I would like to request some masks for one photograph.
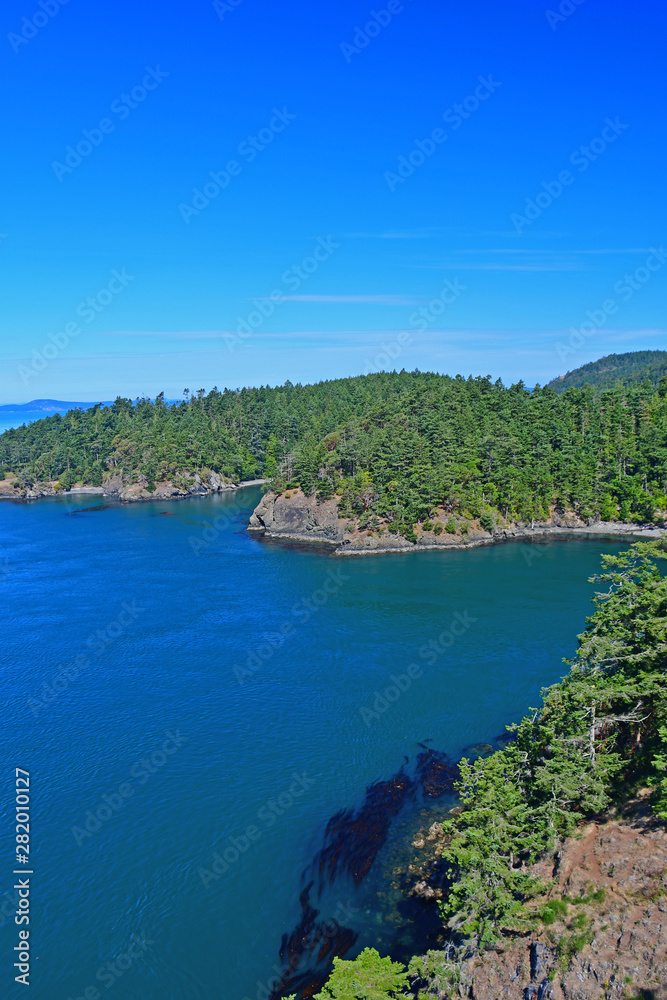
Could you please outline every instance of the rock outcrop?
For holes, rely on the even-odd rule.
[[[248,530],[262,533],[274,538],[286,538],[307,541],[327,542],[339,545],[343,542],[346,520],[338,516],[336,499],[320,502],[313,497],[306,497],[298,490],[294,494],[289,492],[283,494],[267,493],[262,499],[251,516]]]
[[[298,489],[279,494],[269,492],[262,499],[250,519],[249,530],[274,539],[288,539],[305,542],[325,542],[336,546],[335,552],[344,555],[384,552],[405,552],[429,549],[464,548],[519,538],[527,539],[568,534],[632,536],[649,539],[663,537],[661,528],[606,522],[584,522],[574,514],[552,514],[548,521],[525,524],[511,522],[498,525],[488,532],[477,523],[456,519],[456,531],[443,530],[442,523],[426,529],[421,525],[416,525],[414,541],[408,540],[403,535],[391,532],[387,523],[380,523],[374,530],[361,529],[357,521],[339,517],[337,508],[338,497],[319,502],[314,496],[306,496]],[[443,512],[441,519],[447,523],[451,515]]]
[[[99,486],[81,484],[69,490],[63,490],[57,481],[40,482],[31,485],[23,484],[14,476],[0,481],[0,499],[37,499],[43,497],[87,495],[99,495],[125,502],[148,500],[157,501],[182,499],[191,496],[201,496],[213,493],[235,490],[243,486],[263,484],[264,480],[256,480],[239,483],[228,482],[216,472],[209,472],[203,479],[198,473],[187,478],[181,477],[176,482],[170,481],[158,482],[150,489],[146,477],[142,477],[136,482],[127,482],[120,473],[112,476]]]
[[[667,828],[652,816],[643,797],[626,806],[623,817],[588,825],[581,830],[580,837],[567,840],[559,853],[555,869],[552,858],[534,867],[548,887],[548,894],[533,905],[542,906],[549,900],[559,901],[558,919],[533,933],[507,939],[492,949],[452,962],[452,955],[442,953],[441,963],[455,970],[456,992],[441,993],[440,997],[468,997],[474,1000],[640,1000],[667,1000]],[[423,863],[412,873],[414,894],[426,899],[442,896],[442,867],[439,863],[445,841],[436,825],[425,835],[417,836],[414,846],[422,847]],[[434,952],[422,960],[425,969],[437,967],[440,953]]]

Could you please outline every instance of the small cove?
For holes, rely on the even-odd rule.
[[[425,552],[412,560],[389,554],[341,560],[320,549],[260,542],[244,529],[261,491],[253,489],[178,503],[104,504],[104,498],[88,497],[0,505],[4,666],[1,695],[7,725],[0,736],[4,766],[31,767],[35,786],[35,870],[39,873],[34,994],[37,999],[80,997],[107,964],[127,952],[134,934],[152,942],[113,985],[113,997],[188,1000],[259,1000],[280,967],[281,940],[298,926],[303,910],[299,900],[332,816],[362,807],[367,787],[404,772],[414,781],[420,742],[455,759],[471,744],[491,742],[536,701],[541,687],[561,677],[585,621],[601,551],[617,551],[621,543],[606,539],[553,539],[450,552]],[[361,884],[341,872],[307,903],[320,911],[315,923],[335,919],[358,935],[348,958],[368,943],[404,959],[431,929],[427,921],[411,934],[415,910],[392,885],[425,810],[446,809],[448,797],[426,801],[419,786],[392,818],[385,840]],[[159,754],[170,732],[182,742],[149,771],[141,762]],[[129,781],[134,794],[96,821],[100,809]],[[8,947],[14,926],[5,918],[0,934]]]

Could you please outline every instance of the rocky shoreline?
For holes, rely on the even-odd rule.
[[[97,495],[125,502],[180,500],[186,498],[236,490],[250,486],[263,485],[267,480],[259,479],[235,483],[226,480],[218,474],[212,472],[203,478],[197,473],[186,482],[182,479],[177,482],[168,481],[156,483],[154,489],[150,489],[145,477],[138,482],[127,483],[120,474],[112,477],[100,486],[82,485],[67,490],[60,488],[58,481],[51,481],[30,485],[22,485],[16,477],[0,480],[0,499],[17,500],[27,500],[58,496]]]
[[[248,530],[269,539],[284,540],[332,545],[335,555],[356,555],[470,548],[515,539],[580,535],[615,538],[638,538],[652,541],[663,537],[665,531],[659,527],[617,522],[585,522],[572,513],[561,514],[553,513],[548,521],[528,524],[504,522],[487,531],[478,523],[457,521],[457,532],[436,531],[435,526],[428,531],[416,525],[416,541],[411,541],[389,531],[386,523],[375,530],[360,529],[359,525],[339,516],[336,498],[321,502],[296,490],[282,494],[266,493],[251,516]]]

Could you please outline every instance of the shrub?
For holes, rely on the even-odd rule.
[[[539,913],[540,918],[545,925],[548,926],[558,919],[563,919],[567,916],[568,906],[565,901],[558,899],[553,899],[546,903]]]
[[[488,532],[491,532],[494,526],[494,519],[491,511],[487,509],[482,514],[480,517],[480,524],[483,529]]]
[[[435,535],[441,535],[444,529],[442,523],[438,522],[437,521],[434,525],[434,531]]]
[[[457,524],[453,517],[450,517],[446,525],[445,529],[447,533],[452,534],[457,534]]]

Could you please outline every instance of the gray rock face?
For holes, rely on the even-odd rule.
[[[337,544],[343,542],[345,521],[338,516],[335,500],[318,503],[315,499],[299,494],[292,499],[287,495],[278,496],[269,492],[262,499],[250,518],[249,530],[268,534],[273,537],[291,538],[301,540],[322,541]]]
[[[490,533],[476,525],[469,525],[467,534],[442,532],[437,535],[418,526],[416,540],[410,542],[400,534],[391,533],[386,524],[382,529],[371,532],[362,529],[353,521],[339,517],[337,508],[338,498],[318,502],[314,496],[306,496],[297,489],[282,494],[266,493],[251,516],[248,530],[263,534],[270,538],[287,539],[308,542],[326,542],[337,546],[336,553],[343,555],[368,554],[382,552],[406,552],[428,549],[465,548],[524,538],[528,539],[556,535],[573,534],[641,537],[646,539],[662,537],[663,531],[658,528],[643,528],[637,525],[599,522],[585,523],[573,514],[554,516],[547,522],[511,523],[496,526]]]

